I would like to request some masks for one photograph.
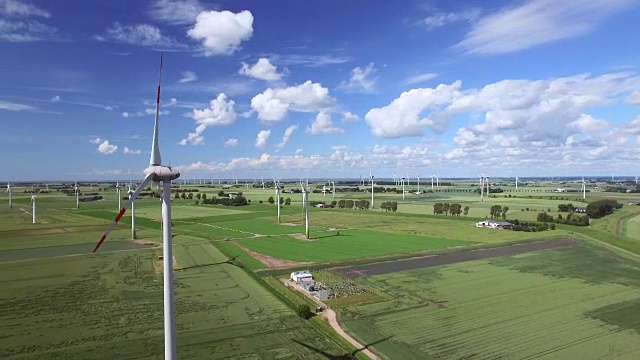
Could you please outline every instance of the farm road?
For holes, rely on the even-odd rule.
[[[448,254],[428,256],[407,259],[388,262],[384,262],[348,267],[343,267],[333,268],[332,270],[344,276],[351,278],[357,278],[367,276],[372,276],[417,269],[483,259],[487,258],[507,256],[535,251],[560,248],[572,247],[578,245],[578,241],[571,239],[558,239],[505,246],[493,248],[462,251]]]

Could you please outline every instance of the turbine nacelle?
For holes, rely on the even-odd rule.
[[[144,170],[145,175],[150,176],[148,175],[153,174],[152,181],[157,182],[171,181],[176,179],[180,177],[180,173],[174,170],[170,167],[161,165],[153,165],[148,167],[148,168]]]

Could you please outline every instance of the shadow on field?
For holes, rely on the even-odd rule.
[[[356,354],[376,344],[383,342],[392,338],[394,336],[389,336],[382,339],[370,343],[347,354],[337,355],[333,355],[322,350],[311,346],[304,343],[295,339],[291,339],[292,341],[301,345],[324,356],[328,359],[333,360],[349,360],[356,359]]]
[[[229,264],[231,265],[240,267],[240,265],[236,263],[235,262],[239,255],[234,256],[234,257],[222,262],[205,264],[197,265],[186,267],[181,268],[180,270],[186,270],[200,268],[213,266],[225,264]]]

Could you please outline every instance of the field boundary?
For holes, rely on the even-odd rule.
[[[612,244],[602,240],[580,233],[573,233],[570,235],[574,236],[577,236],[585,238],[593,242],[603,245],[619,252],[621,252],[632,257],[636,260],[640,260],[640,254],[638,254],[629,250],[624,249]]]

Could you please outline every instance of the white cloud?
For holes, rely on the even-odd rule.
[[[106,31],[104,35],[95,36],[94,38],[99,41],[112,41],[120,43],[156,48],[175,49],[184,48],[184,45],[180,44],[173,38],[162,35],[160,29],[152,25],[146,24],[123,25],[118,22],[115,22],[112,27],[106,29]]]
[[[314,83],[308,81],[302,84],[285,88],[270,88],[252,98],[251,103],[252,109],[258,113],[258,118],[264,122],[269,123],[273,123],[281,121],[286,115],[288,111],[313,112],[319,111],[330,107],[334,101],[329,94],[329,90],[318,83]]]
[[[348,111],[344,111],[346,112],[342,112],[343,121],[357,121],[359,120],[359,116]]]
[[[194,133],[189,133],[186,139],[181,140],[179,144],[184,145],[190,143],[193,145],[203,144],[204,140],[202,133],[210,126],[225,126],[233,124],[237,118],[237,115],[234,109],[235,102],[232,100],[227,100],[226,94],[222,93],[215,99],[211,100],[209,108],[200,110],[198,109],[193,109],[191,116],[196,122],[198,125],[196,128]]]
[[[122,115],[125,118],[140,117],[145,115],[145,113],[140,111],[136,112],[122,112],[121,116]]]
[[[19,1],[15,0],[0,0],[0,15],[11,17],[42,17],[47,19],[51,17],[51,13],[34,5]]]
[[[186,83],[196,81],[198,78],[195,72],[191,71],[184,71],[180,74],[182,74],[182,78],[179,81],[179,83]]]
[[[421,73],[423,74],[418,74],[410,77],[404,80],[403,84],[407,85],[411,85],[421,83],[435,78],[439,75],[435,73]]]
[[[51,98],[51,102],[52,102],[56,103],[61,101],[61,100],[60,96],[57,95]]]
[[[99,144],[103,142],[104,140],[98,137],[95,138],[89,141],[92,143],[95,144]]]
[[[198,14],[205,10],[203,6],[196,0],[156,0],[150,5],[149,14],[153,19],[171,24],[181,25],[186,24],[193,24],[196,20]]]
[[[0,100],[0,110],[17,111],[33,111],[37,109],[33,106],[16,103],[8,102]]]
[[[426,18],[425,18],[423,22],[426,26],[428,30],[433,30],[446,25],[457,22],[473,22],[479,17],[481,12],[480,9],[468,9],[463,11],[454,13],[455,12],[443,13],[445,12],[440,12]]]
[[[343,129],[333,126],[331,114],[327,112],[321,111],[317,115],[314,121],[311,126],[306,129],[306,132],[315,135],[324,135],[344,133]]]
[[[59,41],[62,39],[58,36],[56,28],[42,23],[42,22],[36,20],[22,19],[4,19],[0,18],[0,41],[18,43],[44,41]]]
[[[98,146],[97,150],[101,153],[107,155],[112,154],[116,152],[119,146],[110,144],[108,140],[103,140]],[[95,144],[97,140],[101,140],[98,138],[90,142]]]
[[[125,154],[138,155],[142,153],[141,150],[135,150],[131,149],[126,146],[125,146],[123,150],[124,155]]]
[[[372,129],[372,133],[376,136],[386,138],[393,138],[409,136],[422,136],[425,127],[430,127],[436,129],[441,129],[443,125],[441,121],[431,118],[421,118],[420,114],[427,110],[435,111],[451,103],[452,100],[460,96],[459,90],[462,83],[458,81],[450,85],[446,85],[442,84],[433,89],[431,88],[413,89],[403,93],[391,103],[384,107],[371,109],[365,116],[366,121]]]
[[[297,125],[292,125],[285,129],[284,133],[283,134],[282,141],[278,144],[275,146],[278,148],[283,148],[287,144],[295,130],[296,130],[300,127]]]
[[[270,63],[269,59],[265,58],[260,58],[254,65],[250,65],[246,63],[242,62],[242,66],[237,73],[251,77],[257,79],[269,81],[275,81],[279,80],[283,77],[285,73],[277,73],[277,67]]]
[[[245,10],[236,14],[229,11],[212,11],[202,12],[197,16],[195,26],[187,31],[187,35],[193,39],[201,41],[204,48],[204,54],[208,56],[225,55],[230,55],[239,49],[242,42],[251,39],[253,32],[253,16],[250,11]]]
[[[224,147],[235,147],[239,144],[239,140],[236,138],[230,138],[224,142]]]
[[[297,155],[301,154],[303,150],[304,149],[300,149],[300,148],[296,150],[295,153]]]
[[[271,132],[270,130],[261,130],[257,135],[255,142],[255,146],[258,148],[262,148],[266,147],[266,145],[267,141],[270,136]]]
[[[629,104],[636,105],[640,105],[640,92],[638,91],[634,91],[627,97],[627,101]]]
[[[377,79],[372,76],[377,72],[377,70],[372,62],[365,67],[358,67],[354,68],[351,72],[351,76],[349,81],[343,81],[339,86],[340,89],[350,92],[370,92],[374,91]]]
[[[591,31],[610,16],[625,9],[634,3],[634,0],[594,0],[590,1],[576,0],[567,0],[559,2],[552,0],[532,0],[515,7],[505,8],[480,18],[462,40],[454,47],[465,52],[475,54],[497,54],[517,51],[552,42],[585,34]]]

